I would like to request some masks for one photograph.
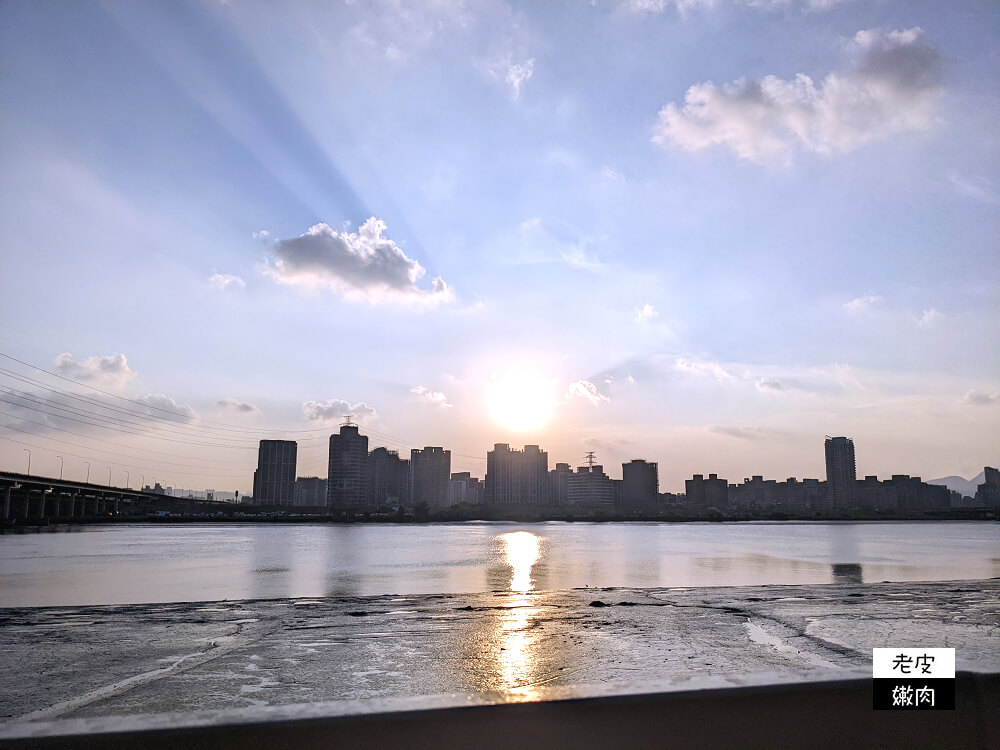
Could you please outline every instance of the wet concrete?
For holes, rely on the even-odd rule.
[[[870,674],[873,646],[955,647],[958,670],[1000,672],[1000,580],[933,583],[853,584],[687,589],[596,589],[525,593],[281,600],[0,610],[0,672],[6,676],[0,692],[0,714],[7,730],[52,720],[206,711],[249,710],[308,703],[424,698],[427,706],[442,695],[482,696],[476,700],[519,701],[603,692],[745,684],[757,674],[788,681],[823,679]]]

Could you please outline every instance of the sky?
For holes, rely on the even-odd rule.
[[[452,469],[481,477],[493,443],[538,444],[556,461],[580,465],[588,450],[618,479],[623,461],[658,461],[661,491],[678,492],[691,474],[824,478],[823,435],[852,436],[860,475],[972,476],[1000,460],[1000,11],[994,0],[608,0],[557,2],[355,0],[351,2],[57,2],[14,0],[0,5],[0,275],[0,467],[91,481],[250,491],[259,438],[297,439],[300,475],[325,475],[328,436],[351,414],[375,447],[444,446],[452,451]]]

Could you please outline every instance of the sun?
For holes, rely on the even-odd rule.
[[[492,417],[498,424],[517,432],[524,432],[538,429],[547,424],[551,417],[554,406],[554,381],[548,380],[532,373],[522,372],[509,372],[502,375],[493,375],[490,380],[487,397],[489,411]]]

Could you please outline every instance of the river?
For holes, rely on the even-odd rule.
[[[588,587],[677,587],[978,579],[1000,577],[1000,524],[985,522],[572,523],[519,524],[473,522],[445,524],[126,524],[75,527],[0,535],[0,607],[55,606],[394,594],[465,593],[505,590],[557,590]]]

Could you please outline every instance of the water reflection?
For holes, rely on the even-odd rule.
[[[531,699],[534,693],[532,686],[536,681],[538,640],[540,635],[534,630],[539,609],[533,606],[533,597],[530,592],[536,589],[531,570],[539,560],[541,553],[541,538],[532,533],[521,531],[499,535],[498,539],[503,545],[505,561],[511,572],[509,588],[513,596],[509,599],[498,624],[497,641],[499,647],[498,660],[498,689],[506,691],[516,691],[526,699]]]
[[[847,583],[863,583],[863,575],[862,566],[858,564],[853,563],[849,564],[832,564],[832,571],[834,582]]]

